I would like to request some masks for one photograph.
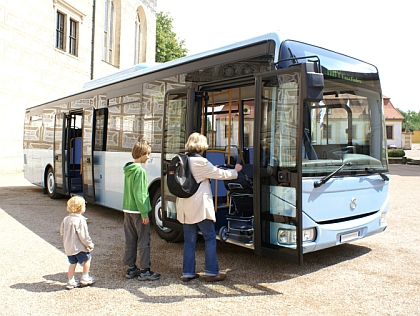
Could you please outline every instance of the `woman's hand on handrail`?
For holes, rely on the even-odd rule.
[[[221,168],[234,169],[239,173],[242,169],[243,168],[242,165],[238,164],[235,165],[231,164],[225,164],[221,165],[217,165],[216,167]]]
[[[242,169],[242,165],[238,164],[235,165],[235,170],[239,173]]]

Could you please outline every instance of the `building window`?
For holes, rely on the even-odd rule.
[[[229,138],[229,126],[227,123],[224,127],[224,138],[227,139]]]
[[[357,125],[352,125],[352,138],[355,139],[357,138]]]
[[[386,126],[386,135],[387,139],[393,139],[393,126]]]
[[[141,22],[139,14],[137,14],[137,17],[135,25],[135,41],[134,59],[134,63],[137,64],[141,62],[140,60],[141,50]]]
[[[134,35],[134,64],[146,62],[146,58],[147,28],[147,19],[143,7],[139,6],[136,11],[137,13],[136,15]]]
[[[329,125],[323,124],[322,127],[322,138],[325,139],[331,139],[331,126]]]
[[[114,58],[113,54],[114,36],[113,31],[114,33],[114,5],[112,0],[105,0],[105,4],[104,25],[104,34],[103,41],[104,39],[103,56],[103,60],[109,63],[113,64],[114,62],[113,58]]]
[[[79,26],[82,22],[85,16],[83,13],[74,7],[69,5],[66,1],[62,0],[53,0],[54,5],[56,17],[56,27],[55,48],[74,56],[78,56],[78,48]]]
[[[72,19],[70,19],[70,23],[69,42],[69,54],[76,56],[77,56],[77,37],[78,23]]]
[[[58,11],[57,10],[56,23],[56,48],[63,50],[65,50],[65,24],[66,16],[62,13]]]

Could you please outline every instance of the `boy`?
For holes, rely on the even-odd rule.
[[[67,201],[67,211],[71,214],[64,218],[61,224],[60,231],[63,241],[64,249],[69,261],[70,265],[68,269],[68,282],[66,288],[68,289],[72,289],[79,286],[74,277],[77,262],[83,267],[83,273],[80,282],[80,286],[88,286],[93,284],[94,282],[93,278],[89,275],[91,260],[91,256],[90,252],[94,249],[94,245],[88,231],[87,220],[82,214],[84,214],[86,209],[85,200],[79,196],[74,196]]]
[[[126,278],[131,279],[137,276],[139,281],[152,280],[156,280],[160,278],[160,274],[155,273],[150,270],[150,226],[148,213],[151,209],[150,200],[148,192],[148,182],[146,172],[141,165],[148,160],[152,148],[144,141],[140,141],[135,143],[132,149],[132,153],[133,161],[126,164],[123,169],[125,174],[124,181],[123,207],[124,215],[125,250],[124,254],[123,263],[128,266],[126,273]],[[139,260],[140,269],[136,267],[137,256]]]

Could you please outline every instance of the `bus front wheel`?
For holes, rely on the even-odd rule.
[[[156,231],[159,237],[169,242],[178,242],[183,240],[183,232],[178,231],[168,227],[163,226],[163,212],[162,205],[161,192],[160,187],[155,193],[152,200],[152,220]]]
[[[46,190],[50,198],[54,199],[58,199],[63,197],[63,195],[58,193],[57,194],[57,190],[55,180],[54,172],[52,167],[51,166],[48,170],[46,177]]]

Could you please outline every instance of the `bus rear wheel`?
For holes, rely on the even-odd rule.
[[[160,238],[164,239],[168,242],[179,242],[183,240],[183,232],[178,231],[168,227],[163,226],[163,211],[162,206],[161,191],[159,187],[155,193],[152,200],[152,220],[156,231]]]
[[[52,167],[50,167],[47,172],[45,184],[46,188],[46,190],[50,198],[55,199],[59,199],[63,197],[63,195],[58,193],[57,194],[57,190],[55,180],[54,171]]]

